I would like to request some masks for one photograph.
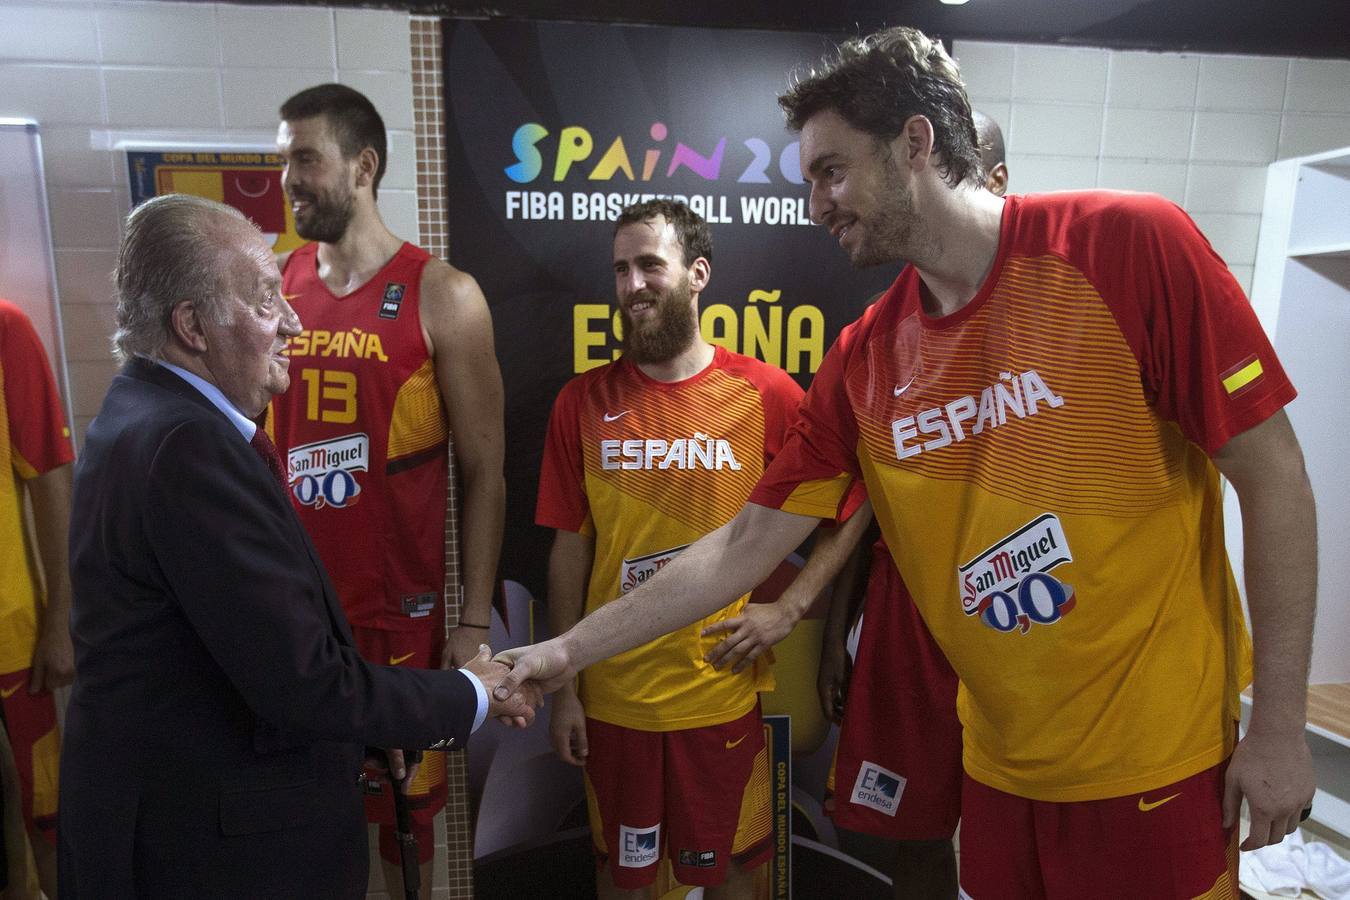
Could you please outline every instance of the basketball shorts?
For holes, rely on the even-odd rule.
[[[874,546],[858,646],[848,688],[834,763],[827,785],[826,810],[837,826],[889,840],[938,840],[952,837],[961,813],[962,761],[961,728],[956,712],[957,676],[927,629],[882,540]]]
[[[20,789],[19,800],[24,821],[30,833],[38,833],[55,845],[56,837],[60,737],[57,723],[54,697],[51,691],[34,694],[28,692],[30,669],[0,675],[0,710],[16,764]]]
[[[445,641],[438,628],[413,631],[397,631],[351,626],[358,651],[366,661],[379,664],[415,668],[439,668]],[[434,854],[434,817],[446,804],[448,796],[445,754],[438,751],[429,751],[424,754],[416,776],[410,786],[408,798],[412,814],[420,861],[429,862]],[[363,780],[365,788],[365,809],[368,822],[379,824],[379,844],[381,857],[392,863],[400,862],[400,851],[394,828],[396,821],[390,784],[371,770]]]
[[[729,859],[748,870],[766,861],[772,853],[771,785],[763,721],[758,706],[742,717],[719,725],[665,732],[634,730],[588,718],[586,722],[589,754],[585,770],[586,791],[594,848],[599,866],[608,869],[616,887],[627,890],[642,888],[656,881],[659,859],[667,857],[677,880],[683,885],[714,886],[725,881]]]
[[[971,900],[1054,900],[1089,897],[1105,900],[1191,900],[1229,900],[1238,896],[1237,826],[1225,830],[1221,824],[1225,762],[1185,779],[1141,793],[1103,800],[1061,803],[1029,800],[999,791],[965,776],[962,810],[960,868],[961,897]]]

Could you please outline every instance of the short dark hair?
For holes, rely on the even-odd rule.
[[[710,229],[704,219],[694,212],[684,203],[670,198],[657,198],[630,205],[621,211],[615,223],[614,233],[624,226],[646,222],[661,216],[673,227],[682,247],[685,267],[691,266],[695,260],[701,257],[712,262],[712,241]]]
[[[376,173],[372,183],[372,193],[376,194],[387,165],[387,136],[383,120],[370,100],[359,92],[345,85],[330,83],[307,88],[289,98],[281,106],[279,112],[281,120],[292,121],[323,116],[333,131],[334,136],[345,158],[352,159],[368,146],[376,152],[378,159]]]
[[[996,121],[986,114],[978,110],[973,110],[973,116],[979,141],[978,145],[982,166],[986,174],[998,165],[1006,162],[1006,156],[1004,138],[1000,127]]]
[[[826,110],[836,111],[849,125],[886,144],[900,135],[905,122],[914,115],[924,115],[932,125],[938,170],[945,181],[955,186],[970,178],[978,178],[981,168],[971,108],[958,67],[939,42],[910,27],[896,27],[842,43],[833,57],[823,60],[817,67],[796,77],[793,85],[778,98],[790,128],[798,132],[813,115]]]

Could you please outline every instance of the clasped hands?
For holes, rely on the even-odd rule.
[[[543,693],[535,683],[513,684],[505,691],[500,690],[502,683],[511,670],[509,666],[492,658],[492,652],[487,644],[481,644],[477,655],[458,667],[472,673],[482,684],[489,700],[488,714],[509,727],[524,728],[533,722],[536,709],[542,706]],[[405,793],[416,775],[419,763],[406,764],[403,750],[392,748],[386,751],[388,766],[381,765],[382,760],[368,759],[367,764],[383,773]]]

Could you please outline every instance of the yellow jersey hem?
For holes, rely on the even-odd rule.
[[[719,725],[741,718],[755,708],[758,701],[758,693],[752,693],[746,703],[701,716],[688,716],[674,719],[661,717],[645,718],[611,714],[603,709],[596,712],[586,710],[587,717],[616,726],[636,730],[654,732],[667,732]]]
[[[1058,787],[1020,782],[972,764],[968,758],[965,762],[965,771],[974,779],[985,785],[1012,795],[1036,801],[1051,802],[1079,802],[1109,799],[1152,790],[1175,783],[1217,765],[1227,759],[1233,751],[1233,745],[1227,740],[1220,745],[1172,766],[1143,775],[1113,781]]]

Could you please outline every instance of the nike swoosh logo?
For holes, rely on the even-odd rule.
[[[631,412],[633,410],[629,409],[615,415],[611,415],[606,412],[603,416],[604,422],[609,423],[616,421]]]
[[[391,656],[389,660],[389,665],[396,666],[412,657],[416,651],[414,651],[398,657]]]
[[[1141,796],[1138,802],[1138,809],[1142,812],[1148,812],[1181,795],[1178,793],[1153,802],[1148,802]]]
[[[7,689],[0,689],[0,698],[6,699],[15,694],[23,685],[23,681]]]
[[[915,379],[913,376],[904,386],[898,386],[894,387],[894,396],[898,397],[907,391],[911,387]]]
[[[742,743],[748,735],[742,735],[739,739],[732,741],[729,740],[725,742],[725,748],[729,750],[733,749]]]

